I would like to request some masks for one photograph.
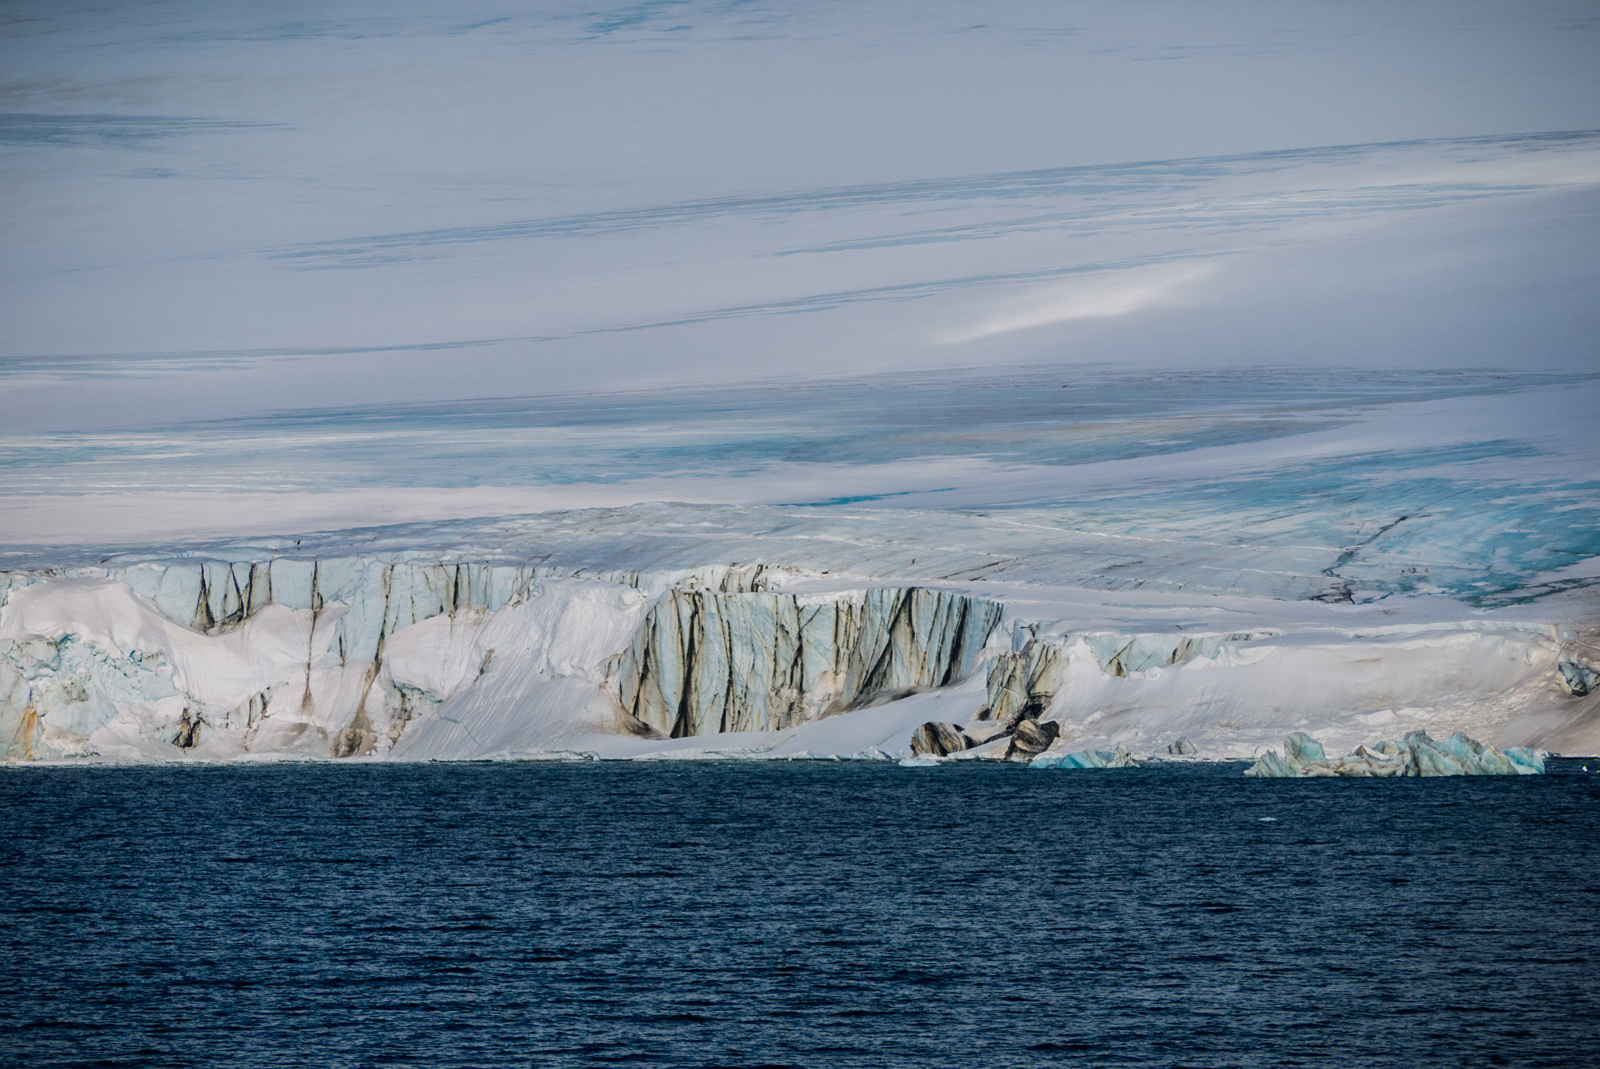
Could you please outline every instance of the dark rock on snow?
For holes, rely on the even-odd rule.
[[[936,722],[927,722],[920,726],[913,735],[911,741],[911,751],[913,755],[944,756],[970,748],[973,741],[962,732],[960,728],[953,724]]]
[[[1060,731],[1060,724],[1052,721],[1042,722],[1025,718],[1016,724],[1006,755],[1007,760],[1028,760],[1047,749],[1058,738]]]

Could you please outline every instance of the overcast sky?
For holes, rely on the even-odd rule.
[[[1592,369],[1600,331],[1600,137],[1600,38],[1600,7],[1575,3],[987,3],[653,2],[619,5],[277,3],[0,3],[0,419],[10,431],[166,426],[283,409],[1011,364],[1452,366]]]

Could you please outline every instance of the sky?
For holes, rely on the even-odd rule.
[[[0,505],[0,538],[107,538],[120,523],[106,496],[138,496],[145,517],[169,494],[280,494],[523,487],[516,507],[615,501],[630,478],[644,495],[785,503],[893,494],[898,473],[818,492],[818,434],[856,474],[883,445],[842,431],[833,411],[898,425],[925,404],[945,414],[948,435],[922,452],[983,488],[1012,408],[979,419],[927,394],[1006,382],[1101,384],[1124,399],[1129,375],[1229,375],[1227,390],[1206,389],[1210,435],[1260,395],[1297,410],[1284,427],[1373,401],[1372,375],[1518,373],[1539,389],[1600,370],[1600,10],[1591,3],[923,3],[651,2],[621,5],[174,3],[0,3]],[[1078,418],[1034,412],[1026,464],[1090,463],[1051,434]],[[730,420],[772,427],[776,411],[811,413],[728,453],[706,452],[706,429]],[[528,439],[521,468],[494,442],[509,418],[519,429],[584,426],[588,438]],[[818,410],[795,391],[857,384],[857,403]],[[277,510],[307,524],[392,514],[377,511]],[[1261,368],[1305,370],[1301,394],[1273,393]],[[760,495],[711,487],[755,473],[769,484]],[[1123,420],[1172,416],[1164,400]],[[100,504],[86,513],[60,501],[88,493]],[[696,478],[692,496],[661,481]],[[447,508],[494,507],[483,495]],[[965,489],[951,505],[989,500]]]

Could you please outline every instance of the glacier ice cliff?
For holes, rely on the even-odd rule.
[[[1543,756],[1528,748],[1512,747],[1502,751],[1456,732],[1441,740],[1431,739],[1425,731],[1409,732],[1399,743],[1388,739],[1370,749],[1362,745],[1345,758],[1329,759],[1320,743],[1301,731],[1285,738],[1283,757],[1270,750],[1243,774],[1256,778],[1351,777],[1437,777],[1442,776],[1543,774]]]
[[[882,699],[961,682],[973,671],[979,653],[1004,611],[994,602],[942,590],[879,588],[824,597],[762,592],[725,592],[690,588],[671,590],[654,605],[624,657],[619,674],[619,694],[623,708],[640,723],[667,737],[779,729]]]
[[[944,590],[878,587],[807,596],[766,590],[763,568],[713,567],[683,574],[573,578],[526,566],[349,558],[253,562],[182,561],[60,573],[6,573],[0,624],[0,745],[4,759],[179,756],[225,758],[255,751],[329,757],[461,757],[537,748],[575,730],[667,737],[779,729],[859,706],[963,681],[1004,611],[997,602]]]
[[[538,578],[532,568],[461,563],[398,562],[351,558],[304,561],[283,559],[254,563],[185,561],[107,570],[96,578],[11,573],[0,628],[0,742],[5,758],[140,755],[182,750],[216,758],[254,749],[340,757],[389,751],[414,719],[534,651],[530,683],[567,675],[603,676],[604,664],[642,616],[642,599],[634,590],[590,581]]]
[[[480,558],[393,549],[300,557],[285,551],[242,561],[180,555],[0,572],[0,760],[465,759],[580,753],[612,757],[918,755],[1095,768],[1093,754],[1161,752],[1204,759],[1251,757],[1301,726],[1344,750],[1365,744],[1378,771],[1393,764],[1373,740],[1409,732],[1466,732],[1496,744],[1592,753],[1600,741],[1600,694],[1593,690],[1591,633],[1553,625],[1520,607],[1485,611],[1418,599],[1361,605],[1095,591],[1005,582],[896,581],[869,574],[684,561],[660,569],[601,571],[487,547]]]
[[[1017,720],[1036,718],[1048,708],[1062,685],[1067,659],[1062,648],[1052,643],[1034,638],[1030,632],[1019,629],[1016,633],[1020,646],[1014,638],[1015,649],[998,654],[992,662],[987,679],[987,707],[979,713],[979,718],[996,720],[1004,725],[1013,725]]]

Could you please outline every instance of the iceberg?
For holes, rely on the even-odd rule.
[[[1016,722],[1004,755],[1007,760],[1029,761],[1052,746],[1060,735],[1060,724],[1056,722],[1025,719]]]
[[[1030,760],[1029,767],[1039,769],[1098,769],[1136,767],[1137,763],[1127,751],[1120,748],[1114,751],[1093,750],[1058,754],[1042,754]]]
[[[1015,719],[1003,728],[984,731],[982,725],[966,729],[954,723],[925,722],[910,737],[911,756],[945,757],[957,754],[967,754],[976,759],[1026,761],[1048,749],[1060,736],[1060,723],[1030,719]]]
[[[1426,777],[1476,775],[1519,775],[1542,774],[1546,768],[1540,753],[1524,747],[1511,747],[1503,751],[1457,732],[1441,740],[1433,740],[1424,730],[1408,733],[1400,742],[1385,741],[1370,749],[1360,745],[1349,755],[1335,759],[1327,759],[1322,746],[1304,732],[1295,732],[1285,739],[1283,757],[1270,750],[1243,774],[1255,778],[1363,777]]]

